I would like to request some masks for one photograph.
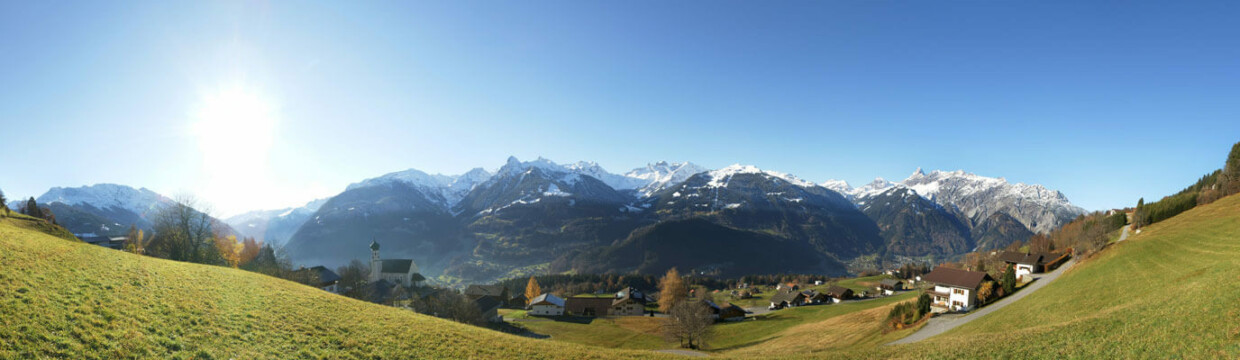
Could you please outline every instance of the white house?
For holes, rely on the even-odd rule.
[[[533,298],[527,307],[526,306],[529,315],[547,316],[559,316],[563,315],[565,307],[565,300],[549,293],[545,293]]]
[[[1032,280],[1032,274],[1041,273],[1053,268],[1066,259],[1066,254],[1061,255],[1057,254],[1035,253],[1006,252],[1000,255],[1000,259],[1014,268],[1017,278],[1022,282]]]
[[[387,280],[392,283],[407,287],[415,286],[421,281],[422,277],[419,273],[419,269],[412,259],[381,259],[379,253],[380,246],[376,241],[372,241],[370,248],[372,251],[372,256],[370,266],[370,282],[375,283],[381,280]]]
[[[932,310],[936,312],[959,311],[969,311],[975,308],[978,302],[976,296],[977,291],[983,282],[994,280],[986,273],[955,269],[944,267],[938,267],[922,278],[936,286],[932,289],[926,290],[932,299]]]

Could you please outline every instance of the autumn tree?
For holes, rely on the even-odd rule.
[[[976,296],[980,304],[985,304],[994,294],[994,285],[995,285],[993,281],[985,281],[979,288]]]
[[[663,328],[665,338],[669,341],[678,341],[682,348],[700,349],[706,346],[711,334],[711,327],[714,323],[714,319],[708,305],[703,301],[679,301],[670,309],[669,316],[665,322]],[[663,306],[662,297],[659,305]]]
[[[687,288],[683,280],[676,269],[671,267],[660,281],[659,285],[660,289],[660,296],[658,302],[660,311],[666,313],[670,312],[676,305],[684,300],[687,296]]]
[[[246,237],[242,242],[242,249],[239,254],[239,264],[243,265],[252,262],[259,254],[262,247],[262,243],[257,241],[252,237]]]
[[[237,268],[240,262],[241,257],[241,253],[244,248],[243,244],[238,242],[235,236],[228,236],[224,237],[216,237],[214,240],[215,246],[221,259],[230,267]]]
[[[527,305],[535,298],[541,295],[542,291],[539,285],[534,276],[531,276],[527,284],[525,291],[525,299]]]
[[[138,229],[135,225],[131,225],[131,227],[127,233],[124,248],[127,252],[138,254],[145,254],[145,235],[142,229]]]

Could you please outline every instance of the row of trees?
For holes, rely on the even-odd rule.
[[[1192,185],[1175,194],[1163,198],[1158,201],[1146,204],[1143,198],[1139,200],[1134,216],[1133,222],[1135,227],[1140,228],[1169,218],[1200,205],[1208,204],[1219,199],[1233,194],[1240,193],[1240,142],[1234,144],[1221,169],[1205,175]]]
[[[883,325],[889,330],[900,330],[921,320],[927,314],[931,311],[931,299],[929,295],[923,293],[918,298],[916,302],[903,302],[894,306],[888,315],[887,320]]]

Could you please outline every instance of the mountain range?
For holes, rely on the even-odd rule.
[[[370,241],[379,241],[385,258],[413,258],[427,276],[446,282],[474,282],[546,272],[627,272],[658,273],[673,267],[701,274],[731,276],[759,273],[802,272],[841,274],[896,262],[951,258],[975,249],[997,248],[1056,228],[1085,212],[1055,190],[957,171],[917,171],[899,183],[881,179],[857,188],[837,179],[818,184],[784,173],[739,165],[712,170],[690,163],[658,162],[620,174],[609,172],[594,162],[559,164],[543,158],[523,162],[512,156],[495,172],[478,167],[460,175],[429,174],[412,168],[349,184],[342,193],[295,208],[248,212],[224,220],[239,234],[283,246],[297,264],[338,266],[354,259],[368,259]],[[148,213],[167,198],[145,189],[106,184],[79,188],[54,188],[37,200],[50,206],[64,225],[75,233],[110,233],[129,224],[149,227]]]

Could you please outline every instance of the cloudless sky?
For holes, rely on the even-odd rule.
[[[1061,190],[1075,203],[1089,209],[1120,207],[1174,193],[1222,164],[1230,145],[1240,140],[1240,4],[1233,2],[1093,1],[985,2],[829,1],[797,2],[652,1],[146,2],[5,1],[0,8],[0,187],[10,198],[38,196],[51,187],[115,182],[169,194],[191,192],[214,205],[217,215],[291,206],[340,192],[349,183],[405,168],[456,175],[474,167],[498,168],[510,154],[526,160],[541,156],[563,163],[590,159],[617,174],[658,160],[690,161],[714,168],[740,163],[791,173],[816,182],[841,178],[857,186],[879,176],[899,181],[917,168],[967,171]]]

